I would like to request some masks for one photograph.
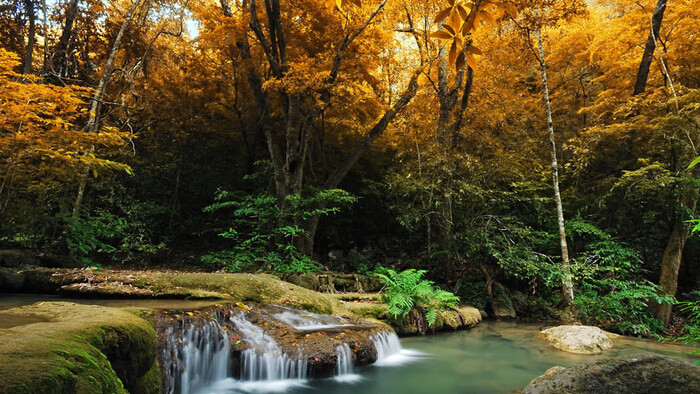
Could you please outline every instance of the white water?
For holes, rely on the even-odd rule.
[[[296,355],[289,355],[284,353],[273,338],[266,334],[264,330],[245,319],[242,313],[230,318],[242,335],[243,339],[252,347],[243,351],[241,355],[241,381],[266,381],[305,380],[307,376],[307,361],[300,350]]]
[[[293,389],[308,387],[308,359],[299,348],[296,354],[285,353],[274,339],[262,328],[247,320],[244,312],[227,318],[222,315],[213,315],[214,319],[203,324],[184,320],[180,337],[171,329],[167,330],[166,355],[172,359],[172,363],[165,366],[169,374],[165,392],[172,394],[280,393]],[[395,332],[387,331],[378,333],[370,337],[378,356],[375,366],[399,366],[421,358],[422,353],[403,348]],[[337,360],[335,374],[332,380],[342,384],[361,382],[363,377],[355,371],[355,355],[349,344],[344,343],[336,347]],[[233,328],[249,346],[240,354],[240,377],[235,380],[229,370],[231,346],[229,334],[221,325]],[[297,326],[309,327],[318,324],[326,325],[331,321],[289,310],[284,310],[274,317],[297,322]],[[332,322],[342,322],[341,318],[333,318]]]
[[[350,347],[346,342],[336,348],[337,357],[336,372],[334,379],[339,382],[348,383],[356,382],[362,379],[360,375],[354,373],[354,365],[355,361],[354,354]]]
[[[208,322],[201,326],[197,326],[191,322],[184,322],[182,337],[172,336],[172,329],[168,330],[168,339],[166,343],[166,354],[171,355],[172,364],[167,366],[169,379],[166,383],[166,389],[169,394],[188,394],[197,392],[216,382],[227,378],[230,352],[230,341],[228,336],[216,320]]]
[[[372,365],[379,366],[398,366],[417,361],[426,356],[422,353],[414,350],[407,349],[403,349],[397,335],[391,331],[384,331],[376,334],[370,337],[377,351],[377,361]]]
[[[352,326],[351,324],[347,324],[345,319],[339,317],[322,315],[310,312],[302,311],[290,308],[280,306],[276,306],[283,311],[273,314],[276,319],[292,327],[297,330],[303,331],[320,330]]]

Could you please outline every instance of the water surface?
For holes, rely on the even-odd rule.
[[[691,361],[695,358],[686,352],[694,349],[681,345],[624,337],[613,339],[614,349],[602,355],[578,355],[557,350],[536,335],[542,325],[486,321],[469,330],[418,337],[402,338],[401,343],[404,350],[376,365],[354,369],[347,379],[300,380],[294,379],[276,381],[244,382],[227,379],[203,393],[251,393],[256,392],[319,393],[339,394],[344,393],[382,394],[441,393],[509,393],[525,386],[529,381],[545,372],[549,368],[557,365],[568,367],[585,361],[648,351]],[[217,303],[212,301],[156,300],[101,300],[69,299],[53,296],[36,296],[0,295],[0,310],[41,301],[67,301],[116,307],[173,308],[194,308]],[[24,324],[35,323],[28,319]]]

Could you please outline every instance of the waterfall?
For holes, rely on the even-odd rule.
[[[285,354],[279,347],[275,340],[262,329],[247,320],[242,313],[230,318],[237,328],[242,334],[242,338],[252,347],[243,351],[241,355],[241,380],[248,381],[270,381],[294,379],[300,380],[307,378],[307,361],[300,349],[296,355]]]
[[[226,332],[216,320],[209,321],[202,325],[198,325],[194,320],[183,320],[181,335],[175,334],[173,328],[169,328],[166,332],[166,340],[164,344],[164,366],[166,373],[165,392],[169,394],[185,394],[194,393],[218,381],[225,379],[228,375],[228,368],[230,353],[230,341]]]
[[[336,347],[337,359],[335,380],[340,382],[347,383],[355,382],[361,380],[361,376],[354,373],[354,365],[355,361],[354,354],[350,347],[347,343],[345,343]]]
[[[420,359],[423,353],[413,350],[407,349],[403,349],[397,335],[392,331],[384,331],[371,336],[370,338],[377,352],[377,360],[373,365],[380,366],[399,366]]]

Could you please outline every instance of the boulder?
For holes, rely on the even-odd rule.
[[[550,369],[543,375],[533,380],[523,389],[522,394],[557,393],[589,393],[603,394],[636,393],[695,394],[700,393],[700,368],[688,362],[668,357],[650,353],[643,353],[616,358],[593,361],[580,364],[570,368],[555,367]]]
[[[10,321],[9,328],[0,329],[0,394],[37,393],[132,393],[155,394],[160,391],[160,376],[156,360],[157,348],[156,335],[152,325],[140,317],[137,312],[91,305],[85,305],[63,302],[40,302],[35,304],[0,311],[0,321]]]
[[[555,348],[572,353],[583,354],[598,354],[610,349],[614,346],[611,341],[604,331],[597,327],[589,326],[564,325],[547,329],[540,332],[540,335],[552,344]]]

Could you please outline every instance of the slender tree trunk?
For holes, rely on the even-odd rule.
[[[32,70],[33,53],[34,49],[36,28],[36,20],[33,0],[25,0],[25,7],[27,15],[29,19],[29,27],[27,44],[23,68],[23,74],[30,74]]]
[[[99,127],[101,103],[105,91],[111,74],[113,63],[120,48],[123,36],[133,17],[135,11],[140,4],[142,0],[134,0],[124,19],[113,44],[96,89],[91,100],[89,113],[87,122],[84,130],[90,133],[94,133],[99,131]],[[88,176],[90,169],[86,168],[79,179],[78,191],[74,205],[72,214],[75,219],[79,216],[84,195]]]
[[[140,4],[142,0],[134,0],[123,21],[111,49],[106,63],[95,91],[91,100],[89,116],[85,129],[88,132],[95,132],[99,127],[99,115],[102,98],[106,89],[112,70],[112,65],[121,46],[121,42],[124,34],[130,23],[135,11]]]
[[[555,199],[559,231],[562,261],[562,305],[566,307],[570,306],[573,301],[573,285],[566,236],[565,224],[561,196],[559,188],[559,181],[557,155],[549,95],[546,71],[546,66],[540,28],[536,32],[538,44],[541,75],[543,90],[543,101],[547,117],[547,121],[550,145],[551,164],[554,195]]]
[[[645,91],[646,86],[653,55],[656,45],[655,41],[659,34],[664,12],[667,4],[667,0],[658,0],[652,15],[652,19],[651,28],[640,64],[638,71],[634,88],[633,95],[639,94]]]
[[[684,216],[682,212],[676,212],[673,227],[666,247],[662,258],[661,271],[659,283],[659,295],[666,295],[675,296],[677,290],[679,270],[682,262],[683,250],[690,232],[690,226],[684,220]],[[681,197],[681,207],[694,212],[696,208],[698,190],[687,184],[683,189],[683,193]],[[656,318],[662,320],[666,326],[669,323],[672,305],[668,304],[652,304],[652,309]],[[690,171],[685,175],[692,178],[695,174]]]

